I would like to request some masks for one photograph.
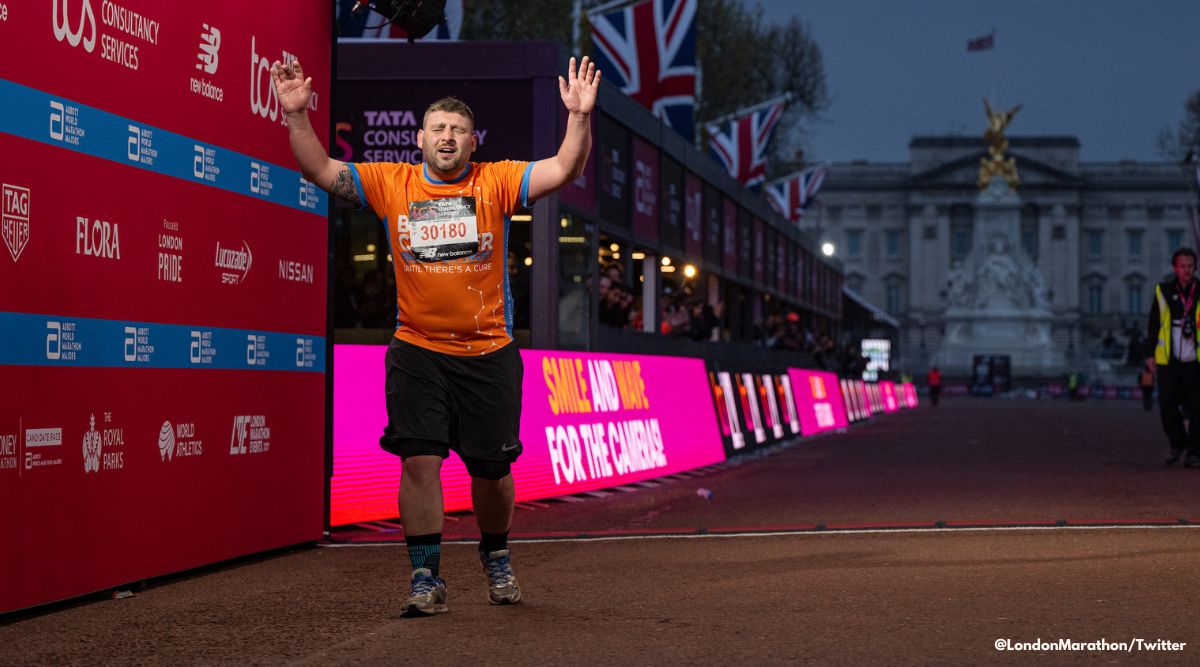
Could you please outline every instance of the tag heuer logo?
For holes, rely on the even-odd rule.
[[[30,200],[29,189],[7,184],[3,184],[0,196],[0,206],[2,206],[2,234],[5,242],[15,263],[18,259],[30,239],[30,220],[29,216]]]

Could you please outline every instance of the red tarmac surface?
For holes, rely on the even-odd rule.
[[[1077,403],[952,398],[942,406],[883,416],[843,433],[803,440],[730,466],[579,502],[545,502],[518,511],[514,523],[514,562],[526,599],[514,607],[489,607],[472,543],[450,543],[443,549],[451,612],[429,619],[396,618],[409,566],[400,543],[353,544],[362,535],[396,540],[400,533],[365,530],[337,532],[349,545],[303,549],[160,581],[126,599],[96,600],[7,619],[0,627],[0,664],[402,664],[407,663],[624,664],[839,663],[935,664],[1200,663],[1200,632],[1194,624],[1200,557],[1200,469],[1164,468],[1165,445],[1156,417],[1132,401]],[[1131,650],[996,650],[995,642],[1128,642]],[[467,514],[447,523],[447,539],[474,540],[473,518]],[[1160,638],[1185,645],[1176,651],[1149,650]]]

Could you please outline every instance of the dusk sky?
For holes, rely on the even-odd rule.
[[[1178,128],[1187,95],[1200,88],[1200,0],[745,0],[748,6],[762,5],[767,22],[783,22],[793,15],[807,22],[823,53],[832,105],[810,125],[809,160],[907,161],[909,139],[914,135],[981,135],[986,124],[982,98],[987,95],[996,109],[1024,105],[1008,129],[1008,135],[1075,135],[1082,143],[1082,159],[1090,161],[1161,160],[1155,141],[1162,128]],[[994,31],[996,44],[992,50],[968,53],[966,42]]]

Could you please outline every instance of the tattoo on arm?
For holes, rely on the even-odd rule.
[[[362,203],[356,189],[348,166],[344,166],[337,174],[329,189],[331,194],[357,206],[361,205]]]

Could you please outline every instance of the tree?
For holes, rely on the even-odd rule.
[[[807,25],[794,17],[782,26],[764,26],[761,8],[747,9],[739,0],[700,0],[697,30],[697,56],[702,68],[701,98],[697,100],[696,121],[699,126],[750,105],[790,92],[792,98],[776,130],[770,149],[767,179],[786,175],[802,167],[805,136],[802,126],[804,121],[817,116],[829,103],[822,54]]]
[[[553,40],[573,51],[574,47],[571,43],[572,31],[572,2],[563,0],[523,0],[516,2],[509,0],[465,0],[462,33],[463,40],[504,40],[508,41]]]
[[[1165,158],[1175,161],[1182,161],[1190,155],[1193,159],[1200,159],[1196,152],[1200,150],[1200,89],[1190,95],[1184,104],[1184,116],[1176,130],[1165,128],[1161,131],[1158,140],[1158,147],[1160,152]]]
[[[783,25],[765,25],[761,7],[747,8],[741,0],[697,0],[697,59],[701,66],[701,83],[694,116],[696,126],[790,91],[793,97],[776,129],[770,149],[768,179],[786,175],[803,167],[804,124],[829,106],[822,54],[807,25],[795,17]],[[520,40],[547,39],[556,41],[572,51],[572,2],[564,0],[467,0],[464,5],[463,40]],[[581,31],[582,53],[593,52],[585,17]],[[583,11],[601,5],[607,0],[583,0]]]

